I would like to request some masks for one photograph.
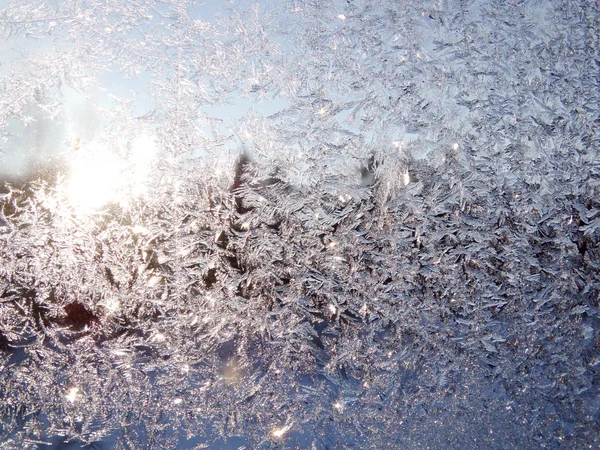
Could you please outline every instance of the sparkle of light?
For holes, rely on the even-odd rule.
[[[139,225],[135,225],[131,230],[134,234],[145,235],[149,233],[149,231],[146,227]]]
[[[67,400],[72,403],[76,401],[78,395],[79,389],[78,387],[72,387],[69,391],[66,397]]]
[[[160,283],[162,281],[162,277],[158,276],[152,276],[148,281],[148,285],[149,287],[153,287]]]
[[[285,426],[284,427],[276,428],[271,432],[272,436],[276,438],[280,438],[284,436],[287,431],[289,431],[290,428],[291,430],[291,424]]]
[[[120,300],[117,298],[112,297],[106,300],[104,305],[107,311],[111,314],[113,314],[120,310],[121,306]]]
[[[155,342],[162,342],[166,340],[166,336],[162,333],[157,333],[153,336],[152,340]]]

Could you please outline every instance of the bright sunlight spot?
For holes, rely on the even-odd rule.
[[[126,158],[121,158],[110,149],[103,147],[96,143],[92,143],[81,147],[72,157],[70,161],[70,174],[67,184],[67,196],[71,204],[81,213],[88,213],[96,210],[109,202],[117,202],[121,204],[127,204],[131,199],[142,196],[146,193],[148,180],[152,166],[157,154],[157,146],[154,137],[147,134],[143,134],[132,141]]]
[[[113,154],[97,145],[91,145],[77,152],[70,161],[70,177],[68,181],[67,193],[69,202],[81,212],[88,212],[95,209],[116,198],[117,190],[120,180],[120,174],[123,163]]]

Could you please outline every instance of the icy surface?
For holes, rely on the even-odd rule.
[[[0,447],[14,449],[94,443],[95,448],[400,448],[460,449],[593,448],[600,447],[600,329],[599,9],[594,1],[342,1],[232,2],[209,14],[198,1],[0,1],[0,123],[3,182],[0,203]]]

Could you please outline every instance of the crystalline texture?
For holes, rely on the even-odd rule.
[[[193,1],[66,1],[10,2],[0,8],[0,128],[2,135],[0,226],[0,442],[3,448],[31,448],[64,441],[116,448],[418,448],[585,448],[598,446],[599,294],[599,149],[598,8],[593,2],[527,1],[396,2],[346,1],[236,2],[218,13]],[[94,163],[87,177],[75,161],[112,161],[110,177]],[[106,194],[90,205],[90,193],[73,202],[73,179],[79,192]]]

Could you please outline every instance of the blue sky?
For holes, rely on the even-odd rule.
[[[10,178],[30,170],[32,165],[47,167],[55,155],[68,149],[75,136],[85,141],[99,138],[106,120],[101,111],[114,109],[122,102],[134,102],[132,116],[139,117],[152,112],[156,106],[149,89],[153,75],[141,72],[137,78],[128,77],[119,67],[105,61],[107,69],[96,77],[97,87],[87,92],[76,91],[66,84],[60,89],[64,105],[64,115],[54,120],[44,117],[46,113],[32,103],[22,112],[33,120],[27,127],[19,120],[11,119],[5,131],[8,135],[5,142],[1,143],[0,176],[8,174]],[[47,56],[56,46],[69,45],[67,41],[62,42],[56,37],[61,33],[54,33],[50,36],[38,36],[34,39],[22,34],[0,42],[0,77],[9,75],[11,71],[27,70],[27,63],[24,59]],[[286,106],[285,101],[266,99],[258,103],[248,98],[232,95],[228,104],[208,105],[199,108],[209,116],[221,120],[218,132],[225,136],[230,134],[229,126],[252,109],[265,116],[272,115]],[[219,18],[228,16],[229,1],[209,1],[187,8],[191,18],[215,24]],[[166,13],[169,5],[157,3],[158,13]],[[0,3],[0,12],[12,2],[3,0]],[[209,135],[216,130],[206,127],[201,130]],[[204,153],[199,147],[194,156],[200,156]]]

